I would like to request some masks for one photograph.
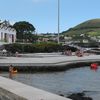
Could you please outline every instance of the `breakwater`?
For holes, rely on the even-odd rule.
[[[0,70],[3,71],[8,71],[10,65],[12,65],[18,69],[18,70],[22,72],[33,71],[31,72],[38,71],[62,71],[72,68],[74,68],[86,66],[90,66],[90,64],[96,62],[94,63],[98,62],[96,63],[100,64],[100,55],[92,55],[80,57],[74,56],[57,55],[49,55],[51,54],[47,55],[45,54],[44,56],[43,53],[41,57],[41,55],[37,55],[36,57],[36,54],[34,58],[34,56],[14,57],[2,57],[0,60]]]

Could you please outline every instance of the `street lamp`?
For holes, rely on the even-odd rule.
[[[58,45],[60,41],[59,42],[59,38],[60,26],[60,0],[58,0],[58,37],[57,41],[58,39]]]

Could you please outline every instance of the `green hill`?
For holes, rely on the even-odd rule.
[[[100,36],[100,19],[91,19],[93,20],[89,20],[82,23],[74,27],[69,29],[69,30],[62,32],[62,34],[70,36],[77,35],[84,34],[92,36]]]

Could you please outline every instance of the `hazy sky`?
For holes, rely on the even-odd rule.
[[[57,32],[57,1],[59,0],[0,0],[0,19],[3,20],[8,20],[13,23],[17,21],[27,21],[33,24],[33,25],[38,33],[56,32]],[[75,26],[80,23],[90,19],[100,18],[100,0],[60,0],[60,32],[67,30],[67,29]]]

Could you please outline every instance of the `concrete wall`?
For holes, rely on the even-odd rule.
[[[24,98],[10,92],[9,91],[2,88],[0,88],[0,100],[28,100]]]
[[[38,89],[31,86],[26,85],[19,82],[13,81],[15,80],[7,79],[9,78],[0,77],[0,100],[70,100],[72,99],[68,99],[64,97],[59,96],[55,94],[50,93],[43,90]]]

